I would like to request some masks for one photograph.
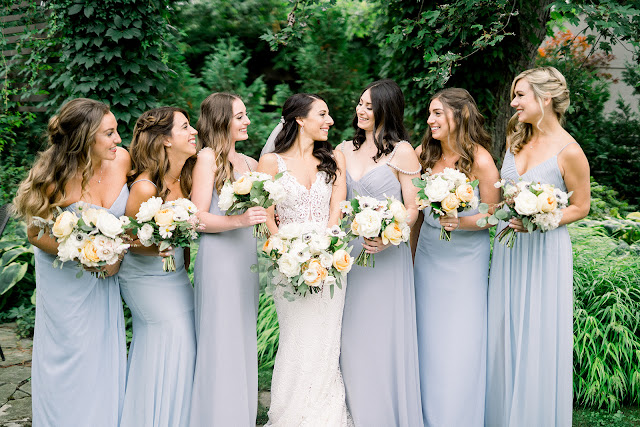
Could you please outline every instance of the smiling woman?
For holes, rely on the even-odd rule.
[[[78,270],[73,263],[64,263],[60,269],[52,266],[58,250],[58,242],[47,234],[38,239],[39,228],[29,224],[28,237],[34,247],[37,289],[36,312],[32,368],[33,425],[92,425],[110,427],[118,425],[125,384],[126,364],[123,313],[116,273],[120,263],[104,268],[105,278],[101,280],[88,273],[77,279]],[[40,153],[27,178],[20,186],[14,204],[17,213],[29,222],[36,216],[50,219],[57,208],[76,213],[83,202],[118,216],[123,215],[127,198],[126,175],[130,168],[130,160],[127,151],[117,146],[121,141],[117,131],[117,120],[104,103],[79,97],[61,106],[59,114],[51,118],[48,128],[49,147]],[[76,393],[77,397],[71,400],[67,396]]]

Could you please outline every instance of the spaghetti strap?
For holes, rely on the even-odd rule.
[[[139,182],[146,181],[150,183],[155,187],[157,188],[156,184],[155,184],[151,181],[147,179],[140,179],[135,181],[128,187],[130,188],[135,184]]]
[[[249,171],[249,172],[253,172],[253,170],[252,170],[250,165],[247,159],[247,156],[243,154],[243,158],[247,167]]]
[[[396,166],[391,164],[391,162],[396,152],[398,146],[399,146],[404,143],[409,144],[409,142],[405,140],[401,140],[395,144],[394,148],[389,157],[386,163],[386,165],[396,170],[397,171],[406,175],[415,175],[420,173],[421,172],[421,168],[415,171],[406,171]]]
[[[567,147],[572,144],[578,144],[576,143],[578,142],[574,141],[572,142],[571,142],[562,147],[557,153],[556,156],[557,156]]]
[[[344,153],[345,149],[345,146],[347,141],[345,140],[344,139],[340,145],[340,151]]]

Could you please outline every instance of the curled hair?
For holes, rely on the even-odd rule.
[[[442,103],[445,110],[451,111],[454,126],[450,125],[450,129],[455,127],[455,148],[460,157],[455,163],[455,167],[466,175],[471,178],[475,155],[476,145],[480,145],[486,149],[490,150],[491,139],[488,133],[484,128],[485,119],[479,111],[475,101],[467,90],[459,88],[447,88],[435,94],[428,103],[437,99]],[[419,158],[423,170],[433,167],[443,154],[441,142],[433,138],[430,127],[428,127],[422,140],[421,145],[422,149]]]
[[[542,67],[527,70],[516,76],[512,83],[510,94],[512,100],[515,96],[515,86],[519,80],[524,79],[529,83],[542,112],[542,116],[536,125],[538,128],[544,117],[543,98],[551,97],[553,111],[561,125],[565,122],[565,113],[570,104],[570,94],[564,77],[555,67]],[[533,135],[533,125],[529,123],[523,123],[519,122],[517,113],[510,118],[507,127],[507,146],[512,153],[516,154],[530,140]]]
[[[382,157],[393,152],[394,144],[400,141],[409,139],[407,131],[404,124],[404,113],[405,103],[402,91],[398,85],[392,79],[383,79],[370,84],[362,91],[361,96],[365,92],[370,89],[371,102],[374,116],[374,129],[373,136],[374,142],[377,148],[377,152],[373,159],[375,161]],[[358,120],[357,112],[353,117],[352,125],[355,130],[355,134],[353,139],[353,143],[355,150],[359,149],[365,141],[366,137],[365,131],[357,126]]]
[[[85,189],[94,173],[91,157],[91,151],[95,141],[95,136],[105,115],[111,111],[105,103],[85,98],[76,98],[61,106],[59,113],[50,119],[48,125],[48,148],[39,154],[26,179],[20,184],[14,202],[14,213],[23,218],[29,223],[34,216],[52,218],[55,208],[62,206],[67,198],[67,185],[80,171],[82,175],[81,186],[81,198],[85,193]]]
[[[310,112],[312,104],[317,100],[325,101],[318,94],[299,93],[291,96],[284,102],[282,113],[282,117],[284,121],[282,130],[276,137],[274,142],[275,146],[274,153],[281,153],[286,151],[293,146],[298,135],[299,129],[296,118],[306,118]],[[323,171],[327,174],[326,182],[328,183],[334,180],[337,175],[337,163],[333,155],[333,149],[331,145],[328,141],[314,141],[313,156],[322,161],[317,167],[318,171]]]
[[[183,113],[188,120],[188,113],[181,108],[165,106],[146,111],[137,120],[134,128],[132,141],[129,148],[131,156],[132,168],[128,175],[129,183],[133,182],[137,176],[146,171],[150,176],[150,180],[156,185],[158,196],[165,200],[170,190],[165,181],[165,177],[175,178],[167,174],[170,164],[164,143],[166,138],[171,136],[174,123],[175,112]],[[192,183],[191,169],[186,162],[179,175],[182,194],[190,195]]]
[[[206,98],[201,104],[200,109],[200,115],[196,127],[198,131],[198,150],[207,147],[212,148],[215,158],[216,168],[214,186],[217,192],[220,192],[226,180],[234,181],[233,166],[229,159],[229,154],[231,146],[231,139],[230,128],[233,115],[233,102],[237,99],[241,99],[237,96],[229,93],[213,93]]]

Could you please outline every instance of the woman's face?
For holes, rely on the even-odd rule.
[[[114,160],[116,157],[116,146],[121,143],[121,139],[117,131],[117,122],[113,113],[109,112],[103,116],[103,117],[99,127],[95,135],[95,143],[91,150],[92,156],[97,160]]]
[[[312,104],[309,112],[305,118],[300,119],[304,126],[304,135],[316,141],[326,141],[328,138],[328,132],[330,127],[335,123],[329,114],[329,110],[325,102],[317,98]]]
[[[171,131],[171,135],[168,141],[171,145],[168,147],[176,152],[182,153],[189,157],[196,154],[196,139],[197,131],[190,125],[186,116],[180,112],[174,112],[173,126]]]
[[[232,104],[232,108],[233,116],[230,123],[230,137],[233,142],[237,141],[244,140],[248,139],[247,127],[251,122],[248,117],[247,113],[246,108],[242,100],[236,98]]]
[[[516,109],[516,113],[518,117],[519,122],[535,124],[541,118],[542,112],[539,104],[535,96],[535,94],[529,82],[524,77],[516,83],[514,90],[514,97],[510,105]]]
[[[365,131],[373,131],[375,127],[375,124],[373,108],[371,101],[371,90],[367,89],[361,96],[359,101],[356,107],[356,114],[358,119],[357,126],[361,129]]]
[[[431,103],[429,109],[429,116],[427,122],[430,127],[432,136],[435,139],[441,141],[447,141],[450,136],[453,136],[453,132],[455,131],[455,125],[453,119],[453,114],[449,108],[445,109],[443,103],[438,99],[434,99]]]

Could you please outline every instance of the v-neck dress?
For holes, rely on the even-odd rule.
[[[572,302],[573,262],[570,238],[566,225],[547,232],[518,233],[514,246],[510,248],[495,239],[490,273],[488,299],[488,344],[485,425],[490,426],[524,427],[529,426],[570,426],[572,421],[572,317],[573,311]],[[517,173],[514,155],[507,150],[500,177],[507,180],[521,180],[551,184],[566,192],[566,187],[558,165],[557,157],[559,153],[521,175]],[[501,222],[498,226],[498,232],[508,224]]]
[[[74,262],[64,263],[62,268],[55,268],[52,264],[56,257],[34,247],[36,278],[36,313],[32,361],[32,413],[33,425],[39,427],[78,426],[117,427],[119,423],[125,387],[126,361],[125,327],[117,275],[100,279],[87,272],[77,279],[79,268]],[[128,191],[126,184],[110,208],[101,208],[118,217],[124,214]],[[78,213],[78,202],[63,209]]]

